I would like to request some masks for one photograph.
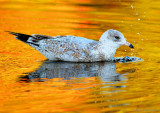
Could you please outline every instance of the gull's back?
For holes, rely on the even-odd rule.
[[[60,60],[65,61],[82,62],[89,62],[93,60],[94,60],[94,56],[92,55],[92,51],[96,49],[99,42],[100,41],[96,41],[88,39],[82,37],[70,36],[69,35],[65,36],[57,36],[53,37],[49,36],[36,34],[32,35],[29,35],[18,33],[11,32],[9,33],[17,36],[16,39],[21,40],[21,41],[26,43],[34,48],[44,55],[44,56],[50,60],[56,61]]]
[[[56,60],[71,61],[80,62],[87,61],[91,60],[92,54],[91,56],[91,51],[95,49],[97,47],[98,41],[96,41],[80,37],[70,36],[56,36],[58,37],[54,37],[51,39],[46,39],[39,41],[40,47],[43,51],[41,53],[49,59],[52,60]]]

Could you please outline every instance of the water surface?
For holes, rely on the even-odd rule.
[[[133,0],[100,0],[102,1],[94,0],[72,0],[68,1],[64,0],[59,1],[53,0],[38,1],[16,0],[0,0],[0,72],[0,112],[8,113],[12,112],[33,113],[37,112],[74,113],[105,113],[111,112],[115,113],[160,112],[160,93],[159,89],[160,83],[159,69],[160,57],[160,43],[160,35],[159,31],[160,27],[159,15],[160,5],[160,1],[142,0],[137,1]],[[140,62],[114,63],[108,62],[86,63],[53,62],[45,62],[46,58],[29,46],[13,38],[13,36],[3,31],[11,31],[29,34],[42,34],[54,36],[59,35],[73,35],[98,40],[102,33],[108,29],[116,29],[122,32],[127,39],[127,41],[133,44],[136,49],[132,50],[126,46],[123,46],[118,49],[115,56],[120,57],[128,56],[133,57],[138,57],[144,60]]]

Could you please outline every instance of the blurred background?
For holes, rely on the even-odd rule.
[[[4,113],[17,112],[28,113],[43,112],[47,113],[52,112],[58,113],[62,112],[71,113],[103,113],[110,112],[116,113],[159,112],[160,98],[160,91],[158,90],[160,85],[159,67],[160,59],[160,30],[160,1],[146,0],[65,0],[16,0],[0,0],[0,81],[0,112]],[[142,62],[119,63],[107,64],[63,64],[49,64],[42,63],[47,59],[31,47],[17,40],[5,31],[10,31],[28,34],[41,34],[53,36],[60,35],[72,35],[84,37],[91,39],[98,40],[103,32],[109,29],[116,29],[123,33],[127,40],[134,45],[135,49],[132,50],[126,46],[123,46],[118,49],[115,56],[120,57],[129,56],[143,58]],[[106,80],[103,76],[114,76],[114,79],[110,77]],[[39,76],[38,81],[35,76],[35,72]],[[49,72],[45,70],[51,70]]]

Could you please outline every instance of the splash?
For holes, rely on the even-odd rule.
[[[142,59],[137,57],[132,57],[126,56],[124,57],[115,57],[111,60],[114,62],[133,62],[144,61]]]

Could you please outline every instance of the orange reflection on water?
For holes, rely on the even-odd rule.
[[[1,99],[4,105],[2,110],[1,108],[2,113],[3,112],[11,112],[12,110],[16,110],[16,112],[34,112],[32,111],[41,112],[41,111],[48,112],[46,111],[53,112],[62,112],[79,111],[81,108],[84,112],[88,110],[90,111],[88,112],[94,112],[100,109],[95,106],[94,110],[92,107],[94,106],[83,106],[83,104],[87,102],[88,97],[85,95],[89,95],[91,90],[89,87],[91,87],[96,86],[92,84],[98,83],[97,82],[96,78],[82,78],[71,81],[65,81],[59,78],[55,78],[44,83],[40,82],[40,83],[20,84],[14,84],[14,86],[10,85],[7,85],[7,90],[10,92],[5,91],[4,94],[1,94],[2,99]],[[2,87],[0,88],[5,88],[0,90],[4,91],[6,87]],[[83,90],[78,90],[76,89],[80,89],[83,88]],[[70,84],[74,84],[75,85],[70,85]],[[79,83],[75,82],[78,81]],[[10,107],[10,109],[7,108]],[[85,82],[83,83],[80,82]]]
[[[0,72],[0,112],[63,112],[70,113],[79,112],[88,113],[107,112],[126,113],[149,112],[159,112],[160,98],[159,83],[160,85],[159,69],[160,57],[159,48],[159,21],[160,16],[158,15],[160,2],[148,0],[133,1],[127,0],[123,1],[103,0],[99,1],[87,0],[75,1],[77,0],[67,1],[63,0],[59,1],[51,0],[40,0],[36,1],[18,0],[4,1],[0,1]],[[49,68],[42,63],[46,58],[29,46],[13,38],[13,36],[3,31],[14,31],[28,34],[32,34],[59,35],[71,35],[82,36],[97,40],[104,31],[111,28],[119,30],[123,32],[128,41],[132,43],[135,47],[135,50],[131,50],[125,46],[118,49],[115,56],[132,56],[141,57],[145,62],[119,63],[108,65],[106,72],[104,64],[91,65],[85,64],[77,64],[74,68],[82,75],[94,75],[93,71],[98,72],[98,75],[82,77],[77,77],[75,73],[70,74],[69,79],[65,79],[64,75],[70,72],[70,70],[61,71],[64,69],[63,63],[57,66]],[[44,73],[45,77],[32,79],[24,77],[31,76],[29,72],[33,73],[40,68],[43,68],[38,73]],[[113,78],[106,82],[105,76],[98,76],[108,74],[112,69]],[[45,76],[49,75],[46,71],[54,71],[50,73],[55,77],[48,78]],[[78,70],[81,66],[83,70]],[[87,69],[88,74],[84,73]],[[67,67],[71,67],[69,63]],[[56,72],[58,73],[55,78]],[[59,69],[54,70],[57,67]],[[77,72],[74,69],[73,72]]]

